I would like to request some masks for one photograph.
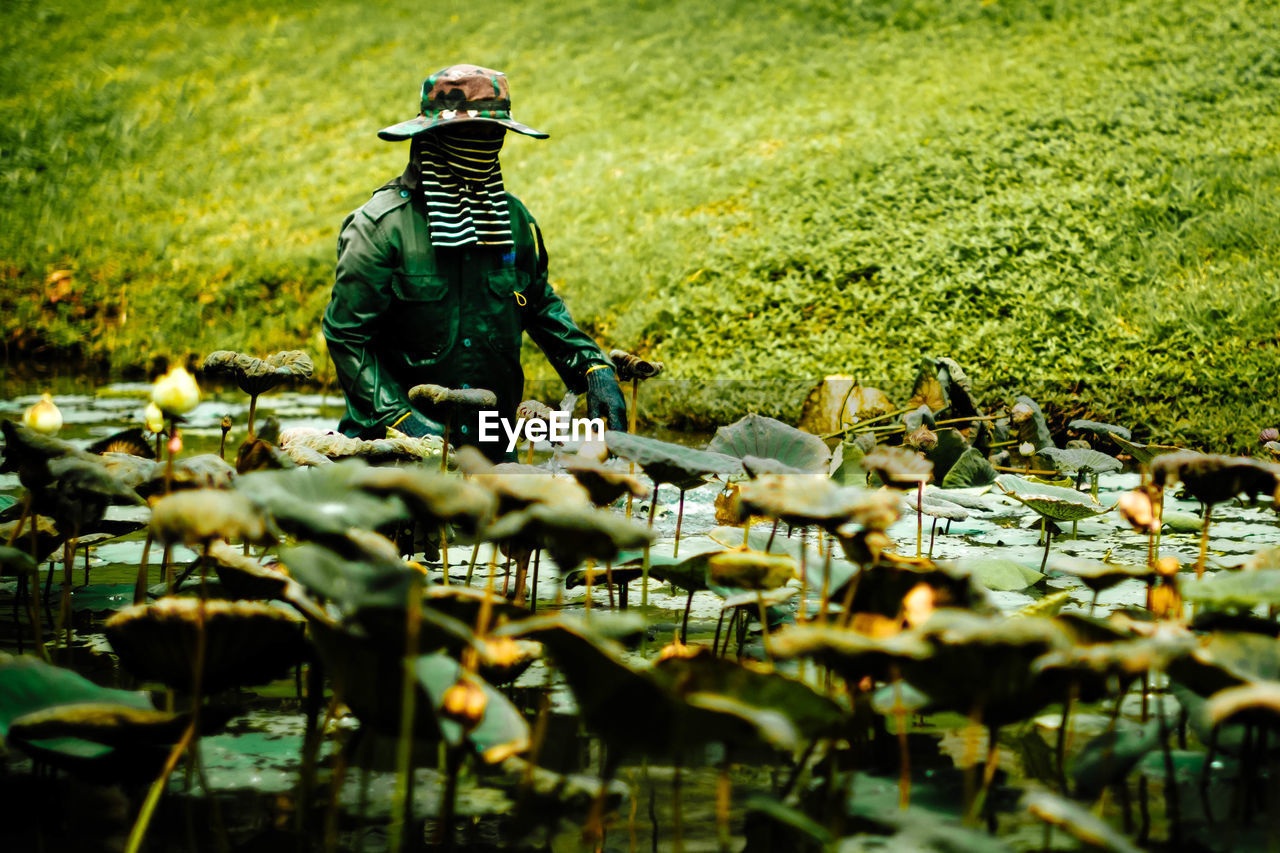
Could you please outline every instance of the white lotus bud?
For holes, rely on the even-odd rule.
[[[153,402],[149,402],[145,408],[144,413],[144,420],[146,428],[152,433],[159,434],[165,430],[164,414],[158,406]]]
[[[200,400],[200,391],[195,379],[180,365],[155,382],[152,393],[152,400],[167,416],[176,416],[184,414],[195,408]]]
[[[49,393],[43,393],[40,401],[31,406],[24,412],[23,419],[24,425],[38,432],[48,435],[55,435],[63,425],[63,419],[60,411]]]
[[[1030,442],[1023,442],[1018,446],[1018,451],[1022,456],[1027,457],[1033,456],[1035,454],[1036,450],[1035,446]]]

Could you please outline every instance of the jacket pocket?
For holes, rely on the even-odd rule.
[[[395,272],[392,281],[393,298],[389,318],[390,332],[394,337],[389,345],[421,359],[434,359],[443,356],[453,347],[458,323],[458,307],[455,299],[450,298],[448,279],[436,273],[418,274]]]
[[[528,283],[528,276],[511,267],[505,267],[488,272],[487,278],[490,300],[490,314],[493,334],[487,337],[494,349],[507,354],[519,353],[523,328],[522,313],[527,302],[524,291]]]

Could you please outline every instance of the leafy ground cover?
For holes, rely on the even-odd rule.
[[[144,4],[12,1],[0,13],[0,280],[0,311],[9,361],[33,355],[108,359],[116,368],[226,347],[248,351],[321,347],[317,322],[328,297],[335,234],[340,218],[401,167],[407,150],[374,139],[375,129],[409,115],[423,74],[463,57],[509,71],[520,119],[553,133],[550,141],[513,140],[504,153],[506,176],[549,234],[554,280],[580,320],[599,340],[666,360],[671,384],[649,396],[646,415],[683,426],[722,423],[748,408],[794,421],[803,395],[775,383],[844,371],[905,398],[920,353],[946,354],[964,363],[989,402],[1027,392],[1050,408],[1136,425],[1141,438],[1241,451],[1276,417],[1278,327],[1280,8],[1261,2],[942,2],[938,0],[613,4],[580,0],[512,5],[480,0],[460,13],[396,1],[371,14],[363,3],[200,4],[161,16]],[[553,375],[532,350],[525,355],[531,377]]]

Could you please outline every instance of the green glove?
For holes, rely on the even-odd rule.
[[[591,369],[586,375],[587,385],[587,413],[589,418],[603,418],[607,429],[622,431],[627,430],[627,417],[626,402],[614,372],[611,368]]]

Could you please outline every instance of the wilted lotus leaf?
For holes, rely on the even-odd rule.
[[[1091,645],[1076,645],[1051,652],[1036,660],[1033,667],[1037,671],[1059,670],[1069,672],[1085,672],[1119,678],[1123,681],[1140,676],[1152,670],[1162,671],[1175,660],[1192,652],[1198,643],[1192,634],[1186,632],[1111,642],[1102,642]]]
[[[809,392],[803,404],[799,421],[799,428],[814,435],[825,435],[838,432],[863,420],[892,412],[896,407],[879,389],[860,386],[853,377],[841,375],[829,375]]]
[[[932,413],[938,413],[948,408],[950,404],[948,390],[939,379],[934,361],[931,357],[925,357],[921,362],[913,386],[912,395],[906,405],[913,408],[923,405],[928,406]]]
[[[767,475],[741,485],[738,496],[741,514],[779,519],[795,526],[819,525],[831,532],[851,521],[865,528],[884,529],[897,520],[899,513],[899,497],[891,493],[839,486],[829,479],[809,476],[803,477]]]
[[[751,744],[764,742],[791,749],[798,738],[793,725],[780,713],[750,704],[749,697],[741,699],[700,691],[678,696],[647,669],[634,669],[624,661],[622,648],[593,631],[588,622],[558,616],[533,618],[501,628],[499,634],[530,637],[543,643],[571,687],[587,728],[601,737],[613,749],[635,755],[670,756],[706,743]]]
[[[385,467],[360,469],[350,481],[351,486],[380,496],[395,495],[402,499],[414,517],[423,522],[434,523],[444,522],[458,525],[469,531],[473,531],[494,513],[496,500],[492,492],[482,486],[464,479],[422,467],[407,468]]]
[[[155,453],[151,443],[142,429],[134,427],[116,433],[94,442],[86,447],[86,451],[91,454],[102,455],[110,453],[130,455],[147,459],[155,459]]]
[[[341,463],[322,467],[256,472],[239,477],[235,483],[235,490],[247,496],[271,517],[282,531],[298,537],[323,537],[342,536],[351,527],[374,529],[391,522],[406,520],[410,515],[403,501],[395,495],[376,496],[355,486],[354,482],[368,467],[355,459]]]
[[[933,464],[933,481],[944,482],[946,476],[958,461],[970,448],[969,444],[959,431],[948,426],[931,431],[932,441],[927,441],[917,445],[910,443],[904,438],[904,443],[924,453],[926,459]]]
[[[576,455],[563,461],[565,469],[587,492],[592,503],[599,507],[608,506],[624,495],[629,494],[636,498],[644,498],[650,490],[639,480],[623,469],[609,466],[590,458]]]
[[[0,429],[5,439],[3,464],[0,464],[0,472],[16,472],[23,486],[31,490],[47,482],[51,477],[48,466],[50,461],[61,458],[72,458],[91,462],[96,458],[64,440],[46,435],[15,421],[0,419]]]
[[[902,424],[904,431],[908,433],[919,431],[923,428],[930,430],[936,428],[936,419],[932,410],[927,404],[921,404],[914,410],[903,415]]]
[[[862,465],[868,472],[873,473],[887,486],[900,489],[914,489],[920,484],[928,481],[932,477],[933,465],[912,451],[899,447],[879,446],[863,458]]]
[[[231,351],[216,351],[207,356],[201,366],[201,372],[206,375],[222,375],[230,377],[243,392],[255,396],[259,395],[290,379],[311,377],[314,367],[310,356],[301,351],[281,351],[262,359]]]
[[[981,617],[963,610],[941,609],[935,612],[920,630],[922,638],[933,646],[933,653],[926,662],[907,661],[902,668],[903,678],[932,698],[939,706],[959,713],[970,714],[976,707],[982,709],[982,720],[989,725],[1001,725],[1026,718],[1048,704],[1061,701],[1063,693],[1057,677],[1035,673],[1032,663],[1045,654],[1070,647],[1071,641],[1066,632],[1051,620],[1038,617]]]
[[[610,351],[609,357],[616,371],[620,381],[645,380],[657,376],[664,368],[663,362],[645,360],[624,350],[615,349]]]
[[[605,563],[615,560],[621,551],[640,548],[651,542],[655,534],[649,527],[609,512],[581,506],[537,503],[524,510],[501,517],[485,532],[488,537],[497,541],[535,536],[563,571],[573,570],[589,557]]]
[[[107,452],[100,455],[101,462],[105,469],[127,487],[136,490],[144,483],[153,479],[158,471],[162,471],[160,464],[152,459],[146,459],[138,456],[121,453]]]
[[[1122,450],[1127,453],[1140,465],[1148,463],[1159,456],[1174,453],[1184,452],[1183,448],[1172,446],[1153,444],[1141,445],[1131,442],[1127,437],[1114,433],[1110,436]]]
[[[1036,450],[1038,456],[1049,461],[1057,471],[1067,474],[1075,474],[1080,472],[1101,473],[1120,471],[1122,466],[1119,460],[1106,454],[1090,449],[1078,448],[1060,449],[1053,447],[1043,447]]]
[[[885,559],[879,562],[864,562],[860,572],[850,577],[846,584],[833,585],[831,599],[842,602],[848,584],[857,583],[849,611],[856,614],[873,614],[901,622],[909,595],[919,595],[927,587],[930,606],[938,608],[965,608],[982,613],[994,611],[984,592],[971,574],[946,564],[935,564],[926,560],[892,562],[888,558],[893,555],[881,554]]]
[[[413,582],[422,579],[417,570],[399,558],[397,554],[375,544],[363,544],[351,539],[342,552],[324,545],[308,544],[280,547],[280,559],[293,577],[314,596],[332,602],[344,616],[350,617],[361,609],[377,607],[403,609],[408,599],[408,592]]]
[[[115,477],[92,456],[87,460],[77,457],[61,457],[49,461],[48,469],[53,479],[30,489],[33,511],[56,520],[60,533],[72,534],[100,521],[104,516],[108,507],[114,505],[135,505],[144,503],[136,492]]]
[[[1096,516],[1109,511],[1110,507],[1104,507],[1089,495],[1071,489],[1032,482],[1006,473],[997,477],[995,484],[1005,493],[1042,516],[1055,521],[1075,521]]]
[[[702,648],[700,652],[664,658],[651,671],[658,682],[677,695],[696,693],[711,693],[729,697],[738,701],[777,712],[785,716],[794,724],[805,739],[815,738],[829,732],[844,716],[840,706],[805,683],[775,672],[764,672],[725,658],[711,656],[708,649]]]
[[[170,476],[165,465],[157,465],[148,480],[136,487],[137,492],[144,497],[151,497],[158,494],[165,494],[166,478],[172,490],[209,488],[222,489],[229,488],[236,476],[235,468],[215,454],[202,454],[175,460]]]
[[[1141,853],[1141,849],[1084,806],[1046,790],[1032,789],[1023,796],[1022,805],[1036,818],[1064,830],[1073,837],[1089,846],[1114,853]]]
[[[701,485],[705,476],[718,474],[725,477],[740,476],[744,473],[740,460],[724,454],[701,450],[642,436],[611,430],[605,433],[605,440],[610,452],[639,465],[656,484],[670,483],[683,490]]]
[[[1077,577],[1087,587],[1096,593],[1110,588],[1128,579],[1153,579],[1155,573],[1145,565],[1126,565],[1098,562],[1070,557],[1058,556],[1049,565],[1049,569]]]
[[[853,685],[868,676],[877,681],[889,680],[894,667],[907,660],[924,661],[932,654],[932,647],[915,632],[903,632],[884,637],[873,637],[844,628],[812,623],[801,625],[787,625],[770,638],[771,654],[778,659],[810,658],[831,669]]]
[[[1030,442],[1036,450],[1054,446],[1053,440],[1041,408],[1034,400],[1026,396],[1019,396],[1010,412],[1010,422],[1018,442]]]
[[[88,702],[53,706],[12,718],[8,737],[28,742],[72,738],[115,747],[173,744],[180,738],[189,721],[188,715],[171,713],[147,708],[140,708],[109,702]]]
[[[1083,419],[1069,421],[1068,428],[1076,431],[1111,437],[1118,436],[1126,440],[1131,440],[1131,432],[1126,428],[1106,423]]]
[[[347,437],[338,433],[302,427],[282,431],[280,438],[280,447],[300,464],[313,464],[311,452],[332,460],[356,458],[375,464],[437,460],[441,454],[443,442],[439,435],[416,438],[406,436],[368,440]]]
[[[938,434],[922,423],[917,428],[906,433],[903,438],[903,446],[918,451],[927,455],[938,446]]]
[[[1232,457],[1185,451],[1161,456],[1152,465],[1152,480],[1158,486],[1172,485],[1180,480],[1188,493],[1203,503],[1211,505],[1220,503],[1242,493],[1255,501],[1259,493],[1270,495],[1280,486],[1280,465],[1263,462],[1246,457]]]
[[[1181,584],[1182,593],[1187,601],[1215,610],[1235,610],[1247,612],[1260,605],[1280,606],[1280,568],[1263,569],[1251,571],[1222,572],[1196,579],[1188,579]]]
[[[282,599],[291,580],[279,564],[264,565],[251,557],[244,555],[240,548],[218,541],[210,545],[209,554],[219,579],[231,595],[238,599],[259,600]]]
[[[724,454],[738,458],[753,457],[775,460],[791,468],[814,473],[826,473],[831,453],[822,439],[772,418],[751,413],[733,424],[718,429],[706,449],[711,452]]]
[[[253,502],[242,493],[218,489],[196,489],[176,492],[158,500],[152,509],[150,527],[155,539],[163,544],[203,545],[218,539],[240,542],[261,542],[271,540],[263,516]]]
[[[146,605],[134,605],[118,612],[106,624],[104,633],[124,666],[138,678],[158,681],[174,688],[191,689],[193,666],[202,622],[206,641],[202,688],[207,694],[235,686],[266,683],[282,676],[305,656],[307,649],[300,618],[262,603],[168,597]]]
[[[497,512],[500,516],[523,509],[533,504],[544,503],[567,506],[590,507],[590,501],[587,491],[572,479],[554,476],[544,468],[516,463],[491,464],[475,447],[463,446],[457,453],[458,470],[470,475],[472,481],[489,490],[497,497]]]
[[[912,493],[906,493],[903,498],[908,508],[932,517],[953,521],[962,521],[969,517],[968,511],[955,503],[931,497],[926,493],[923,503],[917,501],[917,496]]]
[[[943,489],[964,488],[991,484],[996,479],[997,473],[984,454],[976,448],[969,446],[957,459],[944,476],[941,485]]]
[[[1245,685],[1226,689],[1212,696],[1208,702],[1207,711],[1210,719],[1214,725],[1233,722],[1274,727],[1280,722],[1280,681],[1260,681]]]
[[[1169,675],[1199,696],[1209,697],[1221,690],[1257,681],[1280,681],[1280,639],[1252,633],[1220,630],[1208,635],[1192,652],[1173,661],[1168,668]]]
[[[707,575],[709,583],[715,586],[746,590],[771,590],[782,586],[797,575],[797,562],[788,555],[767,554],[755,551],[725,551],[711,555],[707,562]]]
[[[433,384],[420,384],[411,388],[407,394],[411,403],[464,408],[493,408],[497,406],[497,398],[493,391],[476,388],[452,389]]]

